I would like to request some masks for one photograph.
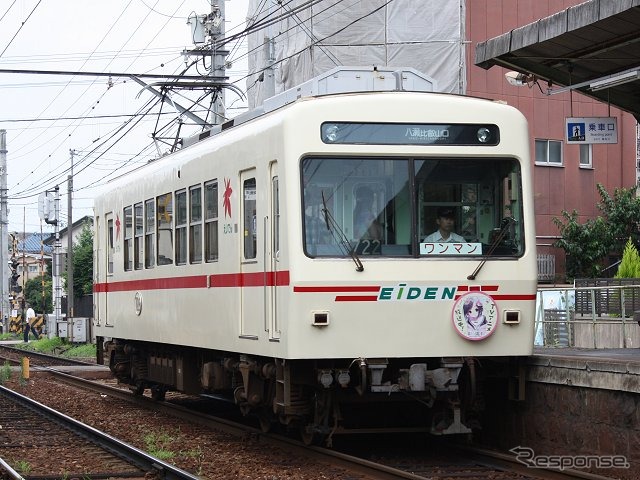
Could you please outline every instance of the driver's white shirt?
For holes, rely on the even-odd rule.
[[[466,240],[461,236],[453,232],[451,232],[449,237],[445,240],[442,236],[439,230],[438,230],[430,234],[426,237],[423,242],[426,243],[466,243]]]

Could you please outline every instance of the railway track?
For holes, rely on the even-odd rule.
[[[45,366],[77,366],[96,365],[70,358],[66,358],[54,355],[47,354],[30,350],[26,350],[13,347],[6,345],[0,345],[0,359],[15,363],[19,362],[19,358],[26,357],[35,360],[34,365]]]
[[[303,456],[315,461],[341,468],[351,473],[354,478],[381,479],[397,480],[402,479],[415,480],[461,478],[468,480],[490,479],[495,480],[571,480],[579,479],[602,480],[607,478],[578,472],[554,472],[529,469],[518,463],[512,457],[470,447],[446,446],[448,454],[436,453],[424,448],[416,457],[416,451],[383,459],[377,458],[371,459],[371,454],[363,456],[362,451],[349,452],[349,448],[332,450],[324,448],[306,446],[301,442],[280,434],[262,432],[259,428],[227,419],[206,415],[194,410],[194,406],[184,407],[170,402],[184,402],[184,396],[168,397],[168,402],[157,402],[147,397],[132,395],[130,391],[90,381],[47,368],[61,382],[84,390],[88,389],[99,394],[123,400],[156,412],[173,416],[185,421],[215,430],[229,433],[237,437],[250,439],[263,445],[274,446],[287,451],[291,456]],[[186,404],[211,401],[207,399],[188,399]],[[377,436],[374,441],[370,438],[364,442],[379,443]]]
[[[64,478],[102,478],[117,477],[133,479],[155,479],[196,480],[197,477],[147,454],[119,440],[9,389],[0,386],[0,397],[3,407],[0,411],[0,456],[7,478],[35,478],[42,480]]]

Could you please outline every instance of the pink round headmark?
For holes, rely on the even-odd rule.
[[[479,291],[475,291],[464,294],[455,302],[452,312],[452,318],[454,327],[459,335],[468,340],[475,341],[483,340],[492,335],[497,328],[499,316],[498,308],[493,298],[485,293]]]

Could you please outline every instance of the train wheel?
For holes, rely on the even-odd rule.
[[[270,418],[263,414],[259,414],[261,415],[258,415],[258,423],[260,423],[260,430],[264,433],[269,433],[271,430],[272,425],[273,427],[273,422]]]
[[[166,394],[166,390],[164,387],[155,385],[151,389],[151,396],[154,401],[164,401],[165,399]]]
[[[136,386],[131,386],[130,388],[132,392],[135,396],[139,396],[143,395],[145,389],[144,384],[143,382],[138,382],[134,385]]]
[[[313,424],[300,424],[300,436],[303,443],[308,446],[310,445],[314,445],[318,443],[318,437],[316,433],[313,428]]]
[[[274,422],[273,415],[269,412],[264,410],[259,412],[258,412],[257,416],[259,423],[260,428],[263,433],[268,433],[272,429]]]

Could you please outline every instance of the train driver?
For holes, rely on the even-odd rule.
[[[438,230],[428,235],[424,240],[425,243],[446,243],[451,242],[464,243],[467,241],[462,237],[454,232],[455,220],[455,213],[453,208],[449,207],[438,207],[437,214],[436,223],[438,226]]]
[[[374,212],[374,191],[368,186],[360,186],[356,191],[356,202],[353,215],[354,221],[354,238],[362,240],[375,240],[382,241],[383,237],[383,231],[382,226],[378,221]]]

